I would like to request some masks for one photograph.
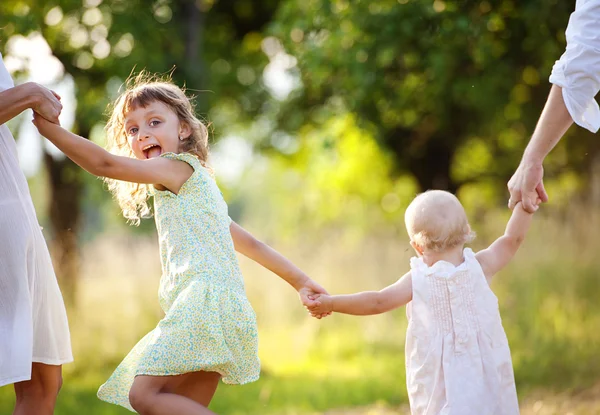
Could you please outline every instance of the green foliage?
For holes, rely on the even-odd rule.
[[[290,99],[280,118],[282,127],[295,132],[307,123],[322,124],[323,112],[335,116],[341,108],[356,114],[359,120],[371,126],[377,139],[394,158],[396,169],[414,174],[421,189],[435,187],[455,190],[463,184],[489,177],[499,183],[505,182],[512,173],[542,108],[549,88],[546,81],[552,64],[564,50],[564,31],[574,4],[542,1],[444,1],[398,0],[353,1],[296,0],[283,3],[269,29],[298,60],[298,70],[303,86]],[[576,149],[569,147],[568,168],[584,171],[592,158],[586,157],[587,164],[576,166],[571,161],[582,157],[584,148],[595,147],[590,139]],[[474,141],[487,156],[482,160],[472,153],[466,163],[462,160]],[[304,113],[304,117],[287,117],[294,112]]]

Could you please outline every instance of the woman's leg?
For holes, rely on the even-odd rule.
[[[130,405],[141,415],[215,415],[207,408],[216,390],[220,377],[219,373],[211,372],[195,372],[176,376],[151,376],[141,375],[136,377],[129,393]]]
[[[14,386],[16,397],[16,403],[13,415],[53,415],[57,397],[62,384],[62,366],[58,365],[50,365],[34,362],[32,366],[31,380],[15,383]]]

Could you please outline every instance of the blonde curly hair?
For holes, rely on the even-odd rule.
[[[161,102],[171,109],[177,116],[180,122],[188,125],[192,131],[191,135],[180,143],[180,152],[188,152],[198,157],[202,165],[206,166],[209,152],[208,137],[208,127],[196,117],[193,105],[184,90],[175,85],[169,76],[161,76],[142,71],[137,75],[131,77],[127,80],[125,90],[117,99],[112,107],[110,118],[106,126],[107,150],[114,154],[136,158],[130,146],[125,129],[125,117],[131,111],[141,107],[146,107],[153,102]],[[119,204],[126,219],[131,223],[138,225],[141,218],[153,216],[147,202],[150,185],[128,182],[105,178],[108,187]]]
[[[456,196],[449,192],[438,190],[430,190],[418,195],[411,203],[405,213],[405,221],[408,234],[412,241],[421,248],[436,252],[440,252],[471,242],[475,237],[475,233],[471,231],[464,208]]]

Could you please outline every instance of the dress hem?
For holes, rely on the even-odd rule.
[[[74,360],[72,356],[67,358],[61,359],[50,359],[42,357],[34,357],[32,358],[32,362],[45,364],[48,365],[53,365],[57,366],[73,362]]]
[[[30,375],[22,376],[17,376],[1,379],[0,380],[0,387],[6,386],[12,384],[24,381],[27,381],[31,379],[31,373]]]

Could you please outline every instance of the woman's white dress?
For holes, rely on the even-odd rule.
[[[39,226],[26,179],[19,166],[15,141],[6,125],[0,125],[0,386],[30,379],[32,362],[58,365],[73,361],[66,312],[62,296],[55,276],[47,246]],[[14,86],[0,54],[0,92]],[[0,105],[8,104],[0,101]]]

